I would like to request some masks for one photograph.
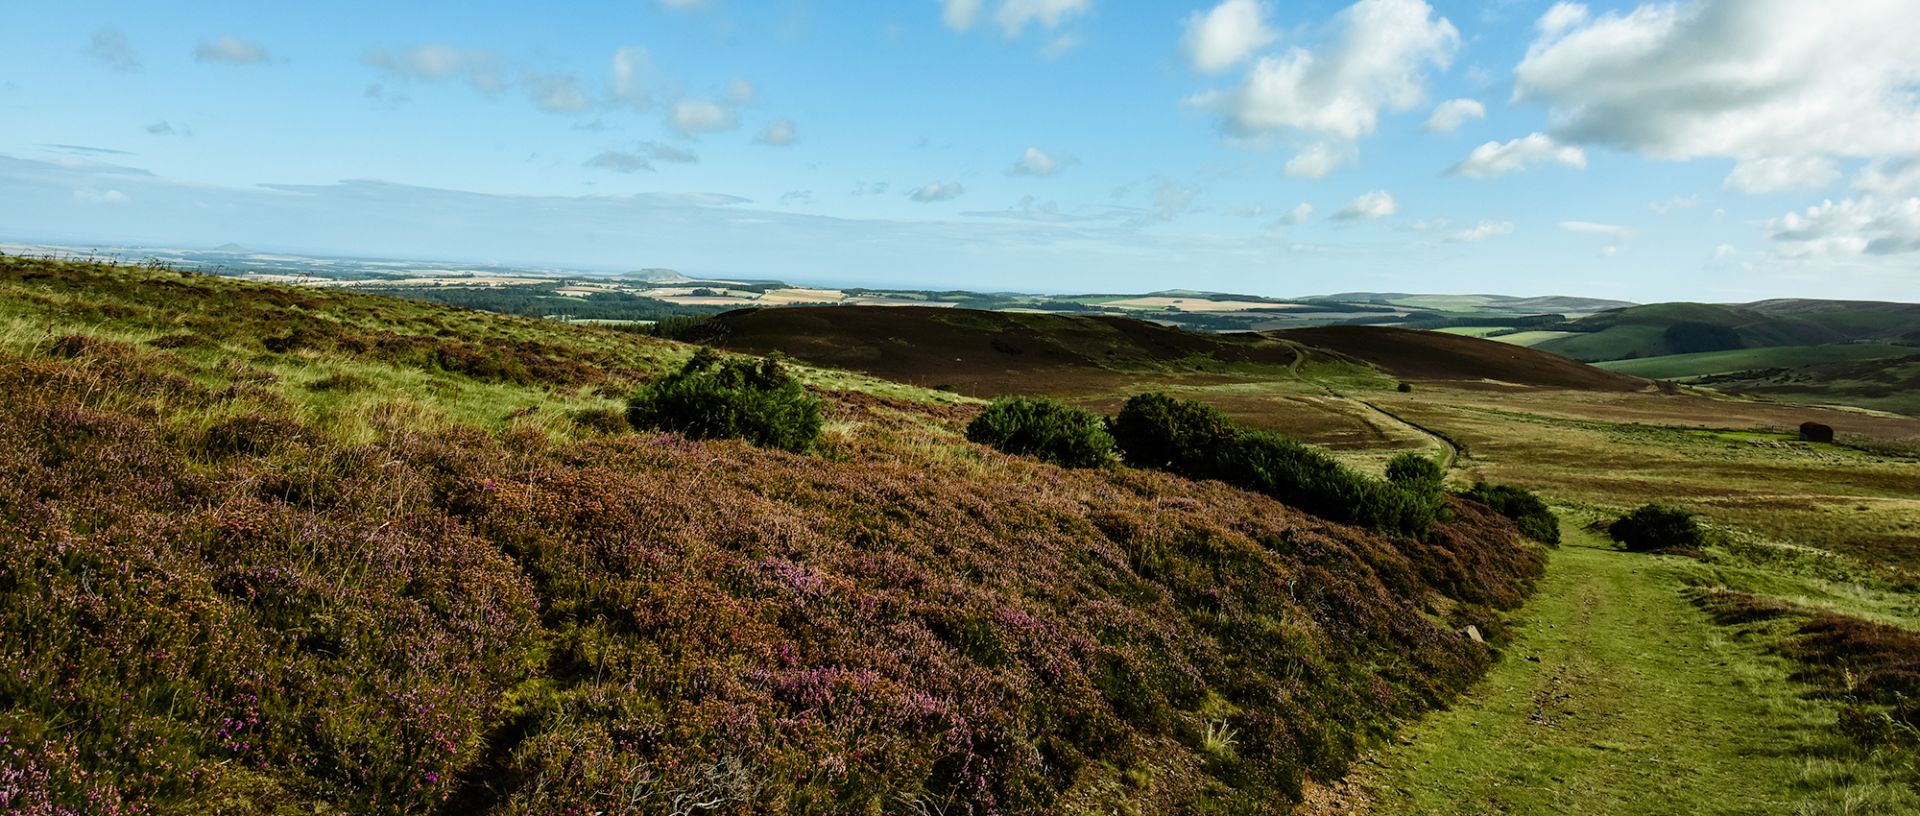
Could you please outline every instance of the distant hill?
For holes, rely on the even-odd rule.
[[[661,284],[693,283],[694,279],[672,269],[660,268],[646,268],[626,273],[620,276],[626,279],[648,283]]]
[[[1920,345],[1920,304],[1867,301],[1851,301],[1792,299],[1777,299],[1744,304],[1742,308],[1768,315],[1802,320],[1827,327],[1841,333],[1851,340],[1884,340]]]
[[[1447,312],[1500,312],[1520,315],[1547,314],[1583,315],[1608,310],[1630,307],[1637,304],[1625,301],[1564,296],[1521,297],[1489,294],[1433,294],[1349,292],[1309,298],[1319,302],[1363,303],[1393,305],[1414,309]]]
[[[1271,332],[1222,334],[1193,332],[1127,317],[1015,313],[915,307],[828,306],[734,311],[713,317],[686,338],[751,353],[781,352],[813,364],[843,368],[918,385],[944,385],[976,397],[1029,391],[1059,393],[1074,386],[1107,387],[1137,373],[1274,379],[1294,377],[1301,362],[1372,369],[1402,380],[1494,381],[1539,387],[1620,391],[1648,387],[1645,380],[1599,370],[1566,358],[1498,342],[1432,332],[1373,326],[1336,326]]]
[[[1616,391],[1639,390],[1648,386],[1647,380],[1609,372],[1560,356],[1517,345],[1452,334],[1377,326],[1330,326],[1268,333],[1272,336],[1335,352],[1370,364],[1402,380],[1494,381],[1553,388]]]
[[[1811,346],[1846,341],[1849,335],[1828,325],[1796,317],[1772,315],[1740,307],[1697,303],[1665,303],[1610,310],[1572,321],[1560,328],[1577,334],[1544,341],[1533,347],[1586,362],[1629,359],[1776,346]]]

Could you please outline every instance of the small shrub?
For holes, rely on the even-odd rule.
[[[630,400],[626,419],[635,428],[673,431],[694,439],[740,438],[758,446],[803,453],[812,447],[822,429],[821,403],[772,358],[724,360],[710,349],[701,349],[677,372],[641,387]]]
[[[1515,522],[1523,534],[1542,543],[1556,547],[1561,541],[1558,517],[1543,500],[1530,491],[1516,486],[1479,482],[1463,495],[1467,498],[1482,503]]]
[[[1444,485],[1445,471],[1438,462],[1415,453],[1408,452],[1397,455],[1389,463],[1386,470],[1388,482],[1409,491],[1438,493]]]
[[[1397,391],[1400,393],[1411,393],[1414,389],[1412,384],[1408,382],[1400,382],[1397,387]]]
[[[1166,470],[1187,474],[1218,458],[1220,449],[1240,434],[1239,425],[1217,409],[1196,401],[1178,400],[1161,393],[1146,393],[1130,398],[1108,427],[1126,462],[1135,467]]]
[[[966,438],[976,443],[989,445],[1006,453],[1033,456],[1062,467],[1095,467],[1109,462],[1115,442],[1097,415],[1047,398],[1002,397],[996,399],[969,424]]]
[[[1674,548],[1685,549],[1697,549],[1705,544],[1705,534],[1691,512],[1672,506],[1657,504],[1649,504],[1638,509],[1611,524],[1608,528],[1609,536],[1629,551],[1644,552]]]

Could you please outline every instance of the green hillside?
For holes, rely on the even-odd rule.
[[[1769,369],[1788,369],[1823,363],[1870,360],[1910,356],[1920,350],[1913,347],[1876,344],[1839,344],[1822,346],[1781,346],[1599,362],[1595,366],[1606,370],[1652,379],[1681,380],[1704,376]]]
[[[1778,317],[1735,307],[1695,303],[1665,303],[1604,312],[1573,321],[1560,328],[1580,334],[1540,342],[1535,348],[1588,362],[1630,359],[1775,346],[1805,346],[1841,342],[1851,338],[1836,329],[1796,317]]]
[[[0,801],[20,813],[392,814],[701,812],[750,813],[1280,813],[1401,723],[1457,698],[1493,661],[1493,648],[1462,632],[1470,623],[1499,644],[1503,613],[1524,599],[1545,558],[1507,522],[1461,500],[1425,538],[1379,537],[1229,486],[1116,467],[1068,471],[967,443],[960,430],[977,409],[967,400],[832,370],[800,370],[826,405],[827,433],[808,455],[631,430],[619,408],[635,387],[689,357],[690,347],[630,334],[339,291],[261,285],[164,270],[0,257]]]

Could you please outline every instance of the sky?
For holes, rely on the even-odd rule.
[[[534,265],[608,271],[667,266],[694,275],[830,284],[1039,292],[1137,292],[1179,288],[1286,296],[1356,291],[1463,292],[1733,302],[1780,296],[1920,300],[1920,18],[1910,0],[1681,0],[1672,3],[1245,0],[616,0],[537,4],[485,2],[172,3],[11,0],[0,38],[0,240],[205,248],[234,242],[258,251]]]

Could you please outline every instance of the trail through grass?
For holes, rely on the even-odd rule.
[[[1378,752],[1367,779],[1375,814],[1699,814],[1920,813],[1920,798],[1838,735],[1831,706],[1803,697],[1805,687],[1788,679],[1789,667],[1755,643],[1711,623],[1682,593],[1677,559],[1617,552],[1592,532],[1566,525],[1567,546],[1555,552],[1536,598],[1516,623],[1515,638],[1499,663],[1465,701],[1405,731],[1400,743]]]

